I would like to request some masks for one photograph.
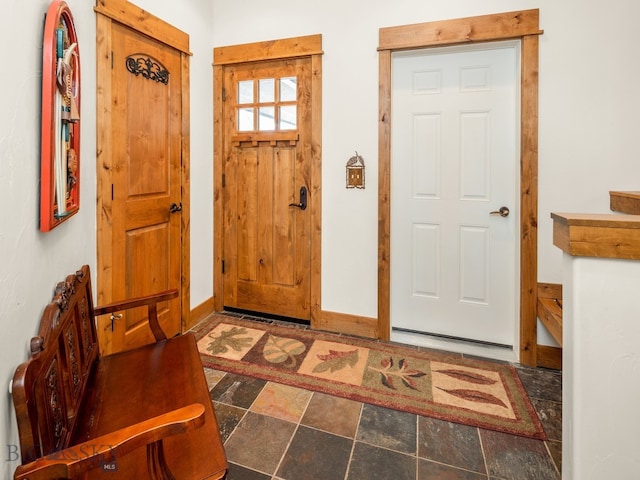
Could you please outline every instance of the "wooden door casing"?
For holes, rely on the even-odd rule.
[[[183,33],[182,42],[175,42],[177,30],[147,13],[139,17],[137,7],[127,3],[124,15],[109,2],[103,2],[97,7],[98,61],[98,304],[155,293],[172,288],[181,290],[179,298],[159,306],[158,316],[162,326],[170,336],[180,333],[188,321],[189,303],[188,280],[188,213],[189,207],[188,184],[188,111],[188,37]],[[112,323],[108,317],[97,320],[101,347],[106,352],[118,351],[153,341],[143,327],[146,313],[142,310],[129,313]],[[131,18],[137,18],[140,23],[132,25]],[[154,31],[153,38],[148,35],[148,30]]]
[[[537,285],[537,216],[538,186],[537,182],[538,100],[538,61],[539,35],[543,33],[539,26],[539,9],[527,10],[379,29],[379,150],[378,255],[378,324],[382,339],[388,339],[390,334],[390,195],[391,67],[392,52],[400,50],[451,45],[479,41],[489,41],[509,39],[521,39],[521,46],[520,177],[520,337],[519,354],[520,362],[529,365],[536,365]]]

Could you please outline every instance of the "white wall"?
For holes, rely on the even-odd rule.
[[[0,118],[0,237],[1,262],[0,277],[0,449],[0,478],[12,478],[14,467],[12,446],[18,443],[13,408],[8,392],[8,386],[16,366],[27,358],[29,339],[36,334],[39,318],[45,305],[50,301],[56,284],[83,264],[88,264],[95,269],[96,260],[95,205],[95,22],[91,3],[81,0],[67,0],[75,20],[80,46],[83,89],[81,101],[80,190],[80,212],[47,234],[39,232],[40,105],[41,89],[43,21],[49,2],[45,0],[10,0],[3,3],[3,26],[0,30],[0,42],[3,46],[3,74],[0,78],[2,114]]]
[[[323,104],[322,307],[329,310],[375,317],[377,301],[377,162],[378,28],[533,8],[540,8],[540,24],[545,33],[540,37],[539,226],[539,281],[561,283],[561,252],[552,245],[551,211],[608,212],[608,191],[612,189],[640,189],[640,164],[637,145],[637,115],[640,105],[636,84],[640,74],[640,58],[636,50],[634,19],[640,14],[640,3],[634,0],[603,2],[596,0],[459,0],[455,2],[413,0],[391,3],[381,0],[364,0],[309,2],[286,0],[274,3],[257,0],[214,0],[213,43],[218,46],[321,33],[323,37]],[[366,190],[345,190],[343,168],[356,149],[366,161]]]
[[[563,480],[640,479],[640,438],[638,434],[637,408],[640,403],[640,325],[638,318],[637,293],[640,289],[640,261],[589,257],[577,257],[563,254],[565,281],[563,293],[564,307],[562,452]]]

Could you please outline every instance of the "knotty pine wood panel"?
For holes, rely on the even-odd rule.
[[[481,41],[490,41],[520,37],[528,35],[538,35],[542,33],[538,26],[539,22],[539,12],[536,8],[532,10],[518,11],[480,16],[416,24],[399,27],[380,28],[379,45],[379,50],[397,50],[413,48],[419,48],[426,45],[432,46]]]
[[[590,214],[552,213],[551,216],[554,220],[553,233],[553,243],[569,255],[608,258],[629,259],[636,260],[640,259],[640,216],[619,214]]]
[[[640,192],[636,191],[610,191],[610,209],[617,212],[636,215],[640,215]]]

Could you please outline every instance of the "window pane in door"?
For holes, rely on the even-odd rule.
[[[238,108],[238,131],[254,131],[254,108]]]
[[[259,124],[258,129],[261,131],[271,131],[275,130],[274,107],[259,107],[259,118],[258,120]]]
[[[297,81],[296,77],[284,77],[279,80],[280,84],[280,102],[296,101],[296,93]]]
[[[249,80],[245,81],[238,81],[238,104],[244,104],[253,103],[253,80]]]
[[[297,109],[295,105],[291,105],[287,106],[281,106],[279,113],[279,130],[295,130],[297,127],[297,116],[296,118]]]
[[[275,79],[271,78],[265,79],[259,79],[259,103],[271,103],[275,101]]]

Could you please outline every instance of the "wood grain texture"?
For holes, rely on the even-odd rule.
[[[562,308],[553,298],[538,298],[538,316],[541,322],[560,346],[563,346],[562,327]]]
[[[380,339],[389,341],[391,332],[390,309],[390,255],[391,247],[390,243],[391,183],[391,51],[380,51],[379,56],[379,92],[378,135],[379,178],[378,193],[378,334]]]
[[[239,269],[243,268],[249,279],[253,266],[257,268],[255,276],[263,280],[284,279],[300,282],[300,277],[292,274],[292,267],[277,260],[268,260],[265,249],[251,253],[249,243],[268,240],[277,252],[292,252],[294,238],[278,233],[275,237],[259,226],[253,241],[249,236],[244,239],[249,242],[242,248],[237,262],[230,246],[241,241],[241,233],[253,229],[248,223],[243,226],[235,222],[233,213],[240,205],[252,206],[251,198],[238,198],[243,195],[233,191],[241,180],[245,182],[254,178],[256,189],[266,187],[264,175],[251,176],[254,170],[248,169],[249,178],[239,172],[239,150],[254,150],[260,159],[261,171],[269,165],[273,172],[287,165],[297,171],[294,192],[290,199],[276,198],[276,206],[271,202],[257,201],[254,206],[257,214],[271,212],[280,223],[290,214],[288,204],[297,201],[299,186],[307,186],[309,202],[306,214],[310,219],[309,228],[300,229],[301,215],[295,215],[293,228],[309,243],[310,255],[307,260],[297,253],[294,268],[309,271],[306,300],[293,302],[274,291],[268,292],[274,303],[280,302],[281,314],[300,317],[299,304],[304,307],[306,318],[310,316],[312,325],[322,315],[320,293],[321,249],[322,103],[322,64],[321,35],[310,36],[213,48],[214,92],[214,302],[216,311],[222,310],[225,305],[232,306],[241,301],[249,302],[245,307],[265,312],[266,301],[260,299],[265,296],[239,292],[237,283],[229,280],[238,276]],[[301,77],[299,86],[309,104],[301,107],[298,117],[309,123],[303,137],[296,132],[264,133],[238,133],[224,126],[235,124],[234,110],[224,106],[233,81],[238,79],[236,71],[254,61],[282,60],[282,64],[302,61],[303,57],[308,57],[308,72]],[[286,200],[287,213],[277,207]],[[287,184],[286,189],[278,188],[279,195],[292,189]],[[266,148],[275,153],[273,157],[266,155]],[[303,166],[301,162],[308,163],[308,168]],[[301,260],[307,264],[302,269]]]
[[[610,191],[610,208],[612,211],[635,215],[640,215],[640,192],[636,191]]]
[[[378,327],[378,319],[323,310],[315,323],[314,328],[327,331],[336,332],[368,338],[380,338],[380,333]]]
[[[217,66],[243,63],[267,60],[273,60],[305,56],[322,55],[322,37],[319,33],[313,35],[273,40],[271,41],[259,42],[219,47],[214,48],[214,55],[213,64]]]
[[[171,336],[189,326],[190,302],[190,201],[189,54],[172,47],[167,38],[150,38],[148,14],[130,18],[123,23],[116,12],[131,14],[130,3],[105,1],[96,6],[97,38],[97,132],[97,166],[98,202],[97,214],[98,258],[98,299],[102,303],[170,288],[180,288],[180,300],[172,309],[176,327]],[[132,51],[153,51],[154,58],[168,69],[171,81],[165,85],[150,80],[138,81],[128,93],[122,86],[131,74],[125,71],[125,57]],[[135,311],[124,323],[128,333],[116,332],[115,346],[110,322],[100,319],[98,328],[102,349],[108,353],[120,348],[134,339],[142,317]],[[153,32],[156,36],[176,34],[176,29],[154,17]],[[181,213],[168,214],[170,203],[181,204]],[[172,254],[170,265],[159,265],[168,252]],[[171,103],[160,100],[171,89]],[[133,262],[141,262],[145,267],[125,267]],[[164,309],[160,314],[166,327],[168,317]],[[170,135],[162,130],[165,125],[170,125]],[[126,291],[132,284],[141,290]],[[139,228],[145,222],[154,228]],[[107,8],[109,15],[105,15],[102,7]],[[141,49],[136,47],[143,43],[147,46]],[[135,234],[123,235],[136,229]],[[158,164],[166,159],[166,166]]]
[[[542,345],[537,345],[537,366],[539,367],[557,370],[562,370],[562,348],[550,346]]]
[[[101,355],[93,317],[148,305],[152,322],[158,303],[178,296],[177,290],[142,298],[131,299],[93,308],[90,269],[85,266],[56,285],[54,297],[44,310],[37,335],[31,342],[31,358],[16,369],[12,392],[19,431],[22,465],[17,468],[15,478],[28,479],[71,478],[75,480],[112,478],[113,472],[102,468],[103,463],[113,463],[120,475],[129,478],[148,478],[147,472],[158,472],[159,478],[223,478],[227,467],[225,455],[193,333],[168,339],[157,322],[151,326],[156,341],[139,348],[107,356]],[[148,456],[145,444],[152,454]]]
[[[626,259],[636,260],[640,259],[640,216],[620,214],[592,214],[552,213],[553,223],[553,244],[568,254],[574,256]]]
[[[190,318],[191,256],[190,227],[191,197],[190,180],[191,176],[190,123],[190,55],[181,52],[181,123],[181,134],[182,140],[181,145],[180,174],[180,196],[182,208],[179,229],[173,233],[180,236],[180,268],[181,304],[181,332],[187,331],[194,323]]]
[[[497,40],[521,37],[529,35],[538,35],[543,32],[539,29],[539,12],[536,8],[532,10],[518,11],[480,16],[416,24],[397,27],[381,28],[379,36],[379,50],[398,50],[428,46],[449,45],[460,43]]]
[[[96,102],[96,124],[97,147],[96,160],[97,182],[97,233],[97,295],[96,299],[98,303],[106,303],[113,298],[113,251],[111,242],[113,234],[112,218],[113,214],[112,183],[113,159],[113,146],[111,132],[113,121],[111,110],[112,89],[111,84],[111,58],[112,44],[111,29],[112,19],[102,15],[96,15],[96,67],[97,71],[96,82],[97,93]],[[112,351],[112,337],[110,333],[110,322],[106,318],[97,320],[98,337],[102,349],[106,352]]]
[[[180,51],[190,55],[189,46],[189,35],[137,6],[127,1],[119,0],[97,0],[94,11],[117,22],[127,26],[153,38],[158,39],[167,45]]]
[[[520,363],[533,366],[537,363],[537,289],[538,233],[538,116],[539,44],[538,35],[529,35],[522,38],[521,110],[521,142],[520,203],[520,322]]]

